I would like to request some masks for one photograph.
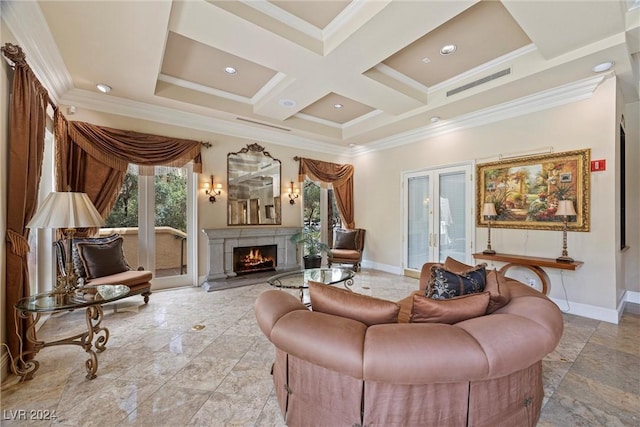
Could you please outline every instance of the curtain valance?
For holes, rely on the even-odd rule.
[[[129,162],[140,165],[160,165],[178,167],[182,167],[190,161],[194,160],[194,172],[201,172],[201,142],[192,140],[169,137],[99,126],[84,122],[72,121],[68,123],[68,134],[71,140],[95,159],[115,169],[126,171]]]
[[[347,164],[337,164],[318,160],[303,158],[296,158],[299,162],[299,180],[301,183],[306,175],[315,180],[332,184],[336,199],[336,203],[345,227],[351,229],[355,228],[353,202],[353,179],[354,169],[353,165]]]

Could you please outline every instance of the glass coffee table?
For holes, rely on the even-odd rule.
[[[60,294],[47,293],[37,294],[18,300],[14,307],[15,311],[16,333],[18,332],[17,324],[22,320],[32,317],[32,321],[26,332],[26,339],[31,345],[32,349],[26,349],[21,339],[18,359],[14,361],[13,366],[14,372],[21,377],[21,381],[32,379],[40,364],[35,359],[25,360],[24,355],[33,354],[33,358],[44,347],[60,345],[79,345],[88,353],[89,357],[84,364],[87,372],[86,378],[90,380],[96,377],[96,372],[98,368],[98,361],[96,353],[104,351],[109,337],[109,330],[101,324],[103,319],[102,304],[113,302],[129,296],[130,288],[125,285],[117,285],[100,285],[81,289],[86,291],[84,295],[80,293]],[[37,339],[35,329],[42,313],[54,313],[64,311],[70,311],[85,308],[86,331],[70,337],[50,342],[45,342]]]
[[[339,283],[344,283],[345,288],[350,291],[353,284],[353,278],[355,274],[353,270],[340,268],[313,268],[315,269],[296,270],[275,275],[268,279],[268,283],[272,286],[283,289],[298,289],[300,292],[300,301],[304,303],[304,290],[308,288],[308,282],[313,281],[331,285]]]

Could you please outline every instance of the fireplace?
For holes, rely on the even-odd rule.
[[[277,245],[273,244],[271,245],[237,247],[233,248],[233,263],[234,267],[233,271],[238,275],[264,271],[275,270],[277,263]]]
[[[277,253],[274,257],[276,264],[273,268],[277,273],[301,269],[297,251],[297,244],[291,240],[292,236],[300,232],[301,227],[227,227],[225,228],[203,229],[208,238],[208,273],[202,285],[205,290],[210,291],[232,287],[234,282],[238,275],[235,270],[234,253],[234,247],[259,247],[267,245],[276,245]],[[256,278],[256,283],[260,283],[261,274],[241,275],[243,283]],[[271,273],[265,271],[265,276]]]

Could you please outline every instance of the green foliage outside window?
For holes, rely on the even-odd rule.
[[[186,232],[186,177],[181,170],[168,169],[166,173],[155,176],[155,202],[156,226],[166,226]],[[138,174],[130,170],[126,174],[121,191],[109,216],[106,220],[106,228],[131,227],[138,227]]]

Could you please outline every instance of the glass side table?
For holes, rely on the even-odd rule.
[[[353,284],[353,278],[355,274],[353,270],[340,268],[315,268],[309,269],[292,271],[279,274],[273,276],[268,279],[268,283],[272,286],[283,289],[300,289],[300,301],[303,302],[304,298],[304,290],[308,288],[308,281],[314,281],[330,285],[343,282],[346,289],[350,291]]]
[[[42,348],[57,345],[79,345],[89,354],[89,358],[85,363],[87,373],[86,378],[90,380],[96,377],[96,372],[98,368],[98,361],[96,353],[104,351],[109,337],[109,330],[101,325],[103,318],[102,304],[112,302],[127,297],[130,291],[128,286],[116,284],[82,288],[83,294],[63,294],[41,293],[20,299],[14,306],[15,316],[16,334],[20,320],[33,316],[31,324],[26,332],[26,340],[34,345],[34,349],[25,351],[21,337],[18,357],[13,363],[13,371],[21,377],[20,381],[31,380],[39,367],[39,362],[35,361],[35,356]],[[35,329],[42,313],[51,313],[75,310],[85,308],[87,331],[70,337],[50,342],[45,342],[37,339]],[[33,353],[34,358],[28,361],[24,361],[24,356]]]

